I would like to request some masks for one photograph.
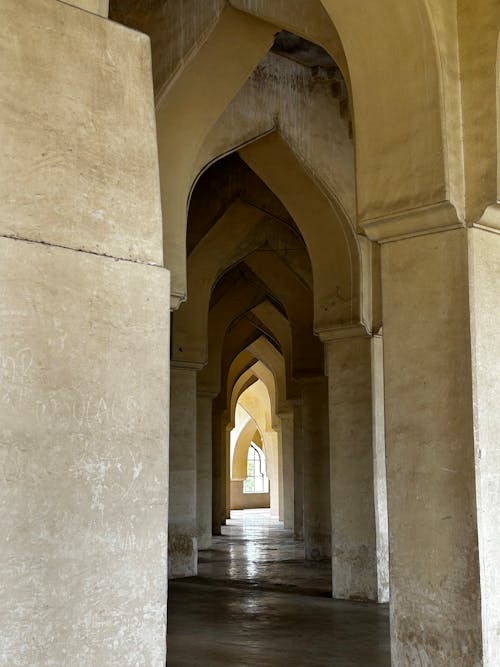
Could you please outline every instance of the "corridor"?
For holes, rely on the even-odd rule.
[[[198,576],[171,581],[169,586],[168,633],[168,667],[220,666],[231,667],[302,667],[309,666],[362,667],[389,666],[390,657],[388,606],[371,603],[335,601],[331,599],[330,561],[303,562],[303,545],[269,515],[269,510],[233,511],[228,525],[222,527],[223,536],[214,538],[212,550],[200,552]]]

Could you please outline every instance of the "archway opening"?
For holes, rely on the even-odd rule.
[[[332,524],[329,399],[324,338],[333,329],[361,331],[362,308],[370,320],[375,289],[369,280],[370,298],[361,299],[362,267],[370,271],[373,250],[357,237],[350,216],[354,210],[354,155],[345,80],[328,54],[300,37],[280,32],[271,51],[205,135],[195,159],[187,220],[187,299],[173,315],[172,362],[175,372],[189,373],[196,406],[196,434],[186,444],[195,450],[191,480],[196,496],[196,524],[194,532],[182,513],[179,518],[184,524],[183,546],[192,541],[189,564],[197,560],[197,577],[242,586],[290,588],[292,580],[296,589],[332,596]],[[332,139],[343,158],[333,171],[323,152]],[[193,432],[191,414],[184,411],[185,420],[177,433]],[[293,115],[292,98],[300,99],[301,124]],[[317,132],[303,132],[311,122],[318,122]],[[361,495],[350,494],[354,504],[361,503]],[[183,483],[189,477],[182,468]],[[185,487],[177,496],[187,496]]]

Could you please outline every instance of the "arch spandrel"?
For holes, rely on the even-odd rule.
[[[433,36],[425,5],[421,0],[382,0],[360,4],[347,0],[321,0],[337,30],[345,52],[351,84],[357,173],[358,215],[362,221],[386,216],[390,214],[440,202],[446,199],[446,190],[441,119],[440,80]]]
[[[187,218],[186,209],[189,192],[196,175],[193,171],[197,154],[205,136],[243,84],[261,58],[271,47],[276,31],[274,27],[230,7],[225,7],[215,26],[199,49],[191,57],[165,91],[157,106],[157,127],[162,205],[164,220],[164,254],[166,267],[171,271],[172,295],[177,301],[175,307],[184,300],[186,292],[186,263],[185,242]]]

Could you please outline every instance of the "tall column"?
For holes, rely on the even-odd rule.
[[[197,440],[196,459],[197,481],[197,541],[199,550],[210,548],[212,541],[212,420],[213,394],[197,393]]]
[[[221,525],[226,525],[227,507],[230,503],[230,495],[226,497],[226,463],[227,459],[226,454],[226,450],[228,445],[227,441],[229,437],[228,430],[229,421],[225,413],[218,409],[213,413],[212,436],[212,534],[217,535],[221,535]]]
[[[283,488],[283,515],[284,527],[290,530],[294,530],[294,433],[293,412],[283,412],[279,414],[281,425],[280,437],[281,441]]]
[[[498,518],[500,503],[500,321],[500,205],[488,208],[480,223],[484,227],[469,230],[469,267],[471,315],[474,429],[476,472],[476,498],[478,518],[478,537],[480,562],[483,641],[483,662],[486,667],[493,667],[500,664],[500,569],[500,522]]]
[[[267,474],[269,479],[270,491],[270,513],[273,518],[281,520],[280,514],[281,510],[281,501],[280,494],[282,487],[280,476],[280,463],[278,433],[274,430],[268,430],[264,435],[266,459],[267,459]]]
[[[391,613],[392,656],[394,665],[425,664],[438,666],[482,664],[481,608],[474,458],[474,437],[468,280],[467,229],[451,229],[444,231],[387,242],[382,245],[382,267],[387,471],[390,545]]]
[[[329,390],[332,543],[332,597],[344,599],[377,599],[377,572],[372,443],[371,346],[371,340],[362,326],[350,328],[333,330],[321,335],[324,341]]]
[[[283,455],[281,425],[275,430],[275,439],[277,456],[278,474],[278,486],[279,512],[279,520],[284,523],[284,486],[283,463]]]
[[[372,336],[371,343],[372,371],[372,407],[373,463],[375,514],[376,536],[378,602],[384,603],[389,601],[390,595],[389,568],[389,536],[387,498],[387,486],[385,436],[384,378],[383,371],[383,347],[382,332]]]
[[[293,453],[294,457],[293,476],[294,504],[293,502],[294,522],[294,536],[297,540],[303,538],[304,495],[304,444],[302,428],[302,406],[301,401],[294,399],[293,404]]]
[[[231,495],[230,490],[230,439],[231,427],[229,419],[225,418],[223,422],[221,448],[222,459],[221,468],[224,472],[224,476],[222,481],[223,491],[222,500],[223,498],[223,506],[222,521],[224,525],[230,517],[231,510],[230,505],[230,499]]]
[[[169,527],[168,551],[169,569],[169,579],[197,575],[197,476],[196,463],[197,431],[196,420],[197,402],[196,385],[198,368],[171,362],[170,431],[170,448]]]
[[[149,38],[140,33],[55,0],[2,0],[0,27],[0,291],[0,528],[0,664],[5,665],[144,665],[165,666],[167,562],[169,318],[169,274],[162,266],[162,228]]]
[[[306,559],[315,560],[331,558],[330,480],[328,405],[328,385],[325,377],[318,377],[302,383],[302,425],[304,456],[304,523],[303,527]]]

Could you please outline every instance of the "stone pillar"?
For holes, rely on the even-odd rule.
[[[220,450],[221,440],[221,425],[222,413],[219,411],[214,411],[212,417],[212,535],[221,535],[222,499],[222,493],[221,482],[222,478],[221,469],[221,454]]]
[[[169,275],[162,265],[162,226],[149,39],[140,33],[54,0],[2,0],[0,27],[0,193],[0,459],[0,580],[0,662],[4,665],[143,665],[165,666],[167,567],[169,315]]]
[[[381,331],[377,334],[372,336],[371,343],[372,373],[372,408],[373,464],[376,537],[378,602],[384,603],[389,601],[390,593],[389,570],[389,535],[387,501],[387,487],[385,437],[384,377],[383,372],[383,343]]]
[[[168,553],[169,565],[169,579],[197,575],[197,475],[196,464],[197,430],[196,418],[197,404],[196,384],[198,368],[181,365],[177,362],[171,363],[170,425],[170,448],[169,527]]]
[[[302,429],[302,408],[301,401],[295,399],[293,402],[293,453],[294,457],[293,478],[294,501],[293,505],[294,519],[294,537],[297,539],[303,539],[304,496],[304,444]]]
[[[280,522],[284,522],[284,485],[283,462],[283,454],[281,424],[276,429],[274,439],[275,439],[277,456],[278,476],[278,491],[279,509],[278,513]]]
[[[226,418],[223,422],[221,446],[221,456],[222,454],[221,470],[224,471],[224,476],[222,481],[223,493],[222,498],[223,502],[222,513],[222,519],[224,526],[230,517],[231,510],[230,505],[230,435],[231,431],[230,420]]]
[[[481,608],[476,501],[467,243],[467,229],[451,229],[387,242],[382,245],[382,276],[384,332],[385,413],[390,550],[391,618],[392,659],[394,665],[428,664],[434,667],[454,665],[482,665]],[[485,416],[493,408],[485,390]],[[484,368],[482,388],[487,387],[489,370]],[[498,551],[495,551],[495,569],[498,573]]]
[[[377,599],[377,581],[372,436],[371,341],[364,328],[360,326],[334,330],[322,335],[325,345],[325,357],[329,388],[332,543],[332,597],[344,599]]]
[[[476,473],[476,494],[481,583],[483,643],[483,662],[486,667],[493,667],[500,664],[500,568],[500,522],[497,514],[500,503],[500,274],[500,205],[488,208],[480,223],[482,227],[469,230],[469,264],[472,349],[472,379]]]
[[[302,427],[304,454],[304,524],[303,528],[306,559],[314,560],[331,558],[330,480],[329,430],[328,417],[328,386],[326,377],[318,377],[303,383],[302,388]]]
[[[294,530],[294,433],[293,412],[281,412],[279,415],[281,423],[280,437],[281,443],[283,487],[283,515],[284,527],[290,530]]]
[[[197,541],[199,550],[210,548],[212,541],[212,418],[213,394],[197,393],[197,442],[196,459],[197,481]]]
[[[280,463],[278,433],[274,430],[269,430],[264,433],[265,451],[267,462],[267,474],[269,479],[270,489],[270,512],[272,517],[281,521],[280,515],[281,511],[281,501],[280,494],[282,486],[280,478]]]
[[[212,438],[212,468],[213,472],[212,483],[212,533],[215,535],[221,535],[221,525],[225,525],[228,512],[230,513],[230,495],[227,494],[227,483],[226,481],[228,460],[227,451],[230,432],[228,431],[229,421],[225,413],[218,410],[213,413]]]

